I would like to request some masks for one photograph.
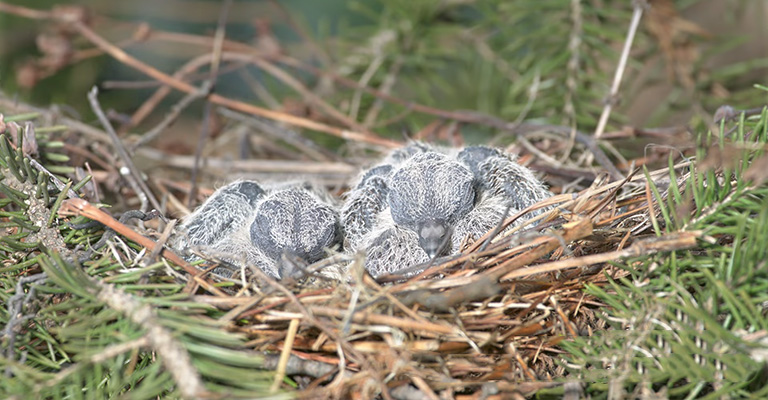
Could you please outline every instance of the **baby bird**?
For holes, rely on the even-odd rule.
[[[309,263],[320,260],[327,249],[340,242],[340,227],[337,211],[318,194],[305,185],[283,185],[265,189],[253,181],[239,181],[220,188],[199,208],[187,218],[182,227],[188,239],[178,248],[190,259],[194,258],[190,251],[193,246],[208,254],[216,256],[238,267],[249,265],[256,266],[272,277],[280,279],[292,274],[293,267],[284,261],[290,257],[297,257]],[[216,270],[218,274],[229,275],[226,271]]]
[[[531,171],[515,162],[514,157],[498,149],[482,146],[473,146],[458,150],[432,148],[419,142],[393,152],[379,165],[367,171],[349,194],[341,213],[350,250],[363,250],[367,253],[366,268],[373,276],[405,270],[412,271],[409,267],[427,262],[431,258],[458,253],[464,240],[475,240],[502,222],[504,218],[550,196],[549,192],[534,176]]]
[[[335,210],[329,205],[322,202],[318,196],[303,188],[292,188],[272,193],[257,205],[249,231],[252,243],[272,259],[277,259],[283,255],[299,257],[310,263],[320,260],[325,254],[325,250],[331,247],[340,240],[340,231],[339,220]]]
[[[470,212],[474,206],[476,194],[473,186],[474,178],[470,170],[445,155],[434,152],[415,154],[396,171],[390,179],[387,200],[392,218],[395,224],[410,230],[417,234],[419,244],[430,258],[443,254],[449,244],[453,226]]]

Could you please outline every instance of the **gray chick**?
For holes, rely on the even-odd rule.
[[[393,150],[377,165],[363,172],[357,182],[345,196],[345,201],[341,210],[341,220],[344,231],[345,248],[352,250],[359,250],[363,245],[364,238],[380,225],[377,221],[381,213],[389,207],[387,198],[389,193],[389,180],[396,169],[415,155],[434,151],[433,147],[420,142],[413,142],[406,146]]]
[[[483,198],[498,197],[517,211],[524,209],[553,195],[546,188],[533,174],[531,170],[517,163],[514,156],[499,149],[483,146],[471,146],[465,148],[457,154],[457,159],[469,167],[476,178],[476,188]]]
[[[458,162],[441,153],[428,152],[415,155],[403,164],[398,171],[393,174],[389,182],[388,202],[393,222],[399,226],[409,229],[417,234],[419,244],[430,258],[441,255],[449,248],[453,226],[471,211],[475,202],[474,178],[470,170]]]
[[[387,222],[382,222],[378,229],[368,236],[364,243],[366,251],[365,269],[374,277],[386,274],[400,274],[407,277],[412,275],[419,271],[412,271],[408,273],[401,272],[410,267],[428,262],[430,258],[424,249],[420,246],[418,235],[412,230],[398,226],[391,220]]]
[[[326,250],[339,243],[341,236],[339,218],[335,209],[329,205],[322,202],[318,196],[302,187],[273,192],[257,205],[253,222],[250,226],[250,237],[253,244],[278,265],[279,277],[284,277],[286,266],[279,262],[283,255],[298,257],[309,263],[317,262],[324,257]]]
[[[349,250],[364,250],[367,254],[365,268],[375,277],[387,273],[396,273],[414,265],[424,263],[451,250],[451,233],[454,225],[470,212],[475,201],[474,178],[470,170],[457,161],[422,144],[416,144],[397,150],[385,159],[385,163],[372,168],[363,175],[359,182],[348,194],[342,213],[342,219]]]
[[[415,144],[395,151],[385,158],[384,162],[368,171],[349,194],[342,212],[342,218],[351,250],[363,249],[367,252],[366,269],[374,276],[389,273],[395,273],[438,256],[458,253],[464,240],[474,241],[500,224],[506,216],[513,214],[551,195],[529,170],[514,161],[514,157],[498,149],[482,146],[470,146],[459,151],[436,148],[421,144]]]
[[[335,209],[323,201],[320,196],[303,185],[281,185],[265,191],[254,182],[244,181],[230,184],[220,189],[189,217],[182,227],[186,232],[190,244],[198,246],[203,252],[220,258],[238,267],[249,265],[257,266],[270,276],[279,279],[293,272],[292,267],[283,262],[283,256],[298,257],[309,263],[317,261],[323,257],[325,250],[338,242],[340,234],[339,221]],[[257,197],[232,196],[232,192],[240,193],[245,183],[247,193],[255,193],[254,187],[261,189]],[[228,276],[233,273],[219,268],[214,273]]]

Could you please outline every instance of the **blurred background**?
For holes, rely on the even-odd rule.
[[[314,0],[263,1],[237,0],[231,7],[225,32],[228,39],[287,54],[309,64],[359,81],[367,71],[367,84],[376,87],[398,65],[393,93],[401,98],[441,108],[478,110],[513,120],[528,108],[526,118],[541,118],[588,127],[607,92],[630,18],[632,2],[625,0],[476,1],[396,0],[392,1]],[[750,0],[666,0],[649,2],[653,7],[644,15],[624,82],[619,110],[627,118],[618,120],[638,127],[690,122],[697,112],[710,111],[723,103],[747,105],[765,101],[765,95],[751,90],[752,83],[765,83],[768,61],[767,2]],[[87,111],[85,93],[93,85],[111,81],[149,82],[149,78],[105,55],[82,53],[94,47],[78,37],[62,37],[50,21],[30,19],[4,12],[0,14],[0,84],[5,94],[41,105],[66,104],[81,112]],[[13,0],[3,2],[46,11],[61,5],[81,5],[88,10],[94,30],[148,64],[170,74],[192,58],[209,52],[209,48],[167,40],[134,40],[143,23],[153,30],[211,36],[223,2],[198,0],[79,1]],[[218,82],[220,91],[266,106],[237,70],[225,68]],[[148,87],[105,91],[104,95],[112,106],[128,113],[154,90]],[[255,67],[246,67],[251,77],[265,86],[277,101],[287,101],[292,91]],[[56,51],[70,53],[66,62],[50,71],[36,71],[32,64]],[[309,85],[317,84],[318,77],[288,71]],[[349,99],[351,93],[330,91],[331,96]],[[573,101],[573,111],[565,110],[567,101]],[[381,65],[372,70],[372,61]]]
[[[644,11],[606,130],[620,167],[630,158],[643,158],[649,139],[658,140],[658,131],[669,137],[714,129],[713,114],[723,104],[742,110],[766,105],[768,93],[754,86],[768,84],[768,2],[751,0],[547,0],[386,0],[291,0],[285,1],[235,0],[227,9],[225,50],[244,57],[223,57],[215,85],[215,93],[263,108],[349,130],[360,131],[401,141],[408,136],[451,144],[474,143],[510,144],[515,138],[488,123],[461,123],[451,117],[451,112],[476,113],[511,122],[549,124],[592,134],[608,97],[636,3],[642,5]],[[146,105],[161,84],[113,57],[50,16],[77,14],[98,35],[148,65],[199,87],[209,77],[212,43],[225,2],[198,0],[78,1],[8,0],[0,2],[0,86],[5,96],[44,107],[55,105],[66,114],[96,125],[85,95],[93,85],[100,87],[102,104],[122,135],[140,137],[164,119],[185,95],[174,90],[154,104]],[[233,126],[220,112],[204,119],[203,100],[187,105],[176,122],[165,129],[153,145],[171,154],[193,154],[203,120],[210,124],[213,140]],[[348,160],[366,158],[365,145],[308,129],[300,134]],[[536,148],[562,161],[583,165],[571,152],[574,143],[553,148],[545,134],[532,140]],[[229,150],[241,158],[287,157],[268,150],[248,152],[239,144]]]

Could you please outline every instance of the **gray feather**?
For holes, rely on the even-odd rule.
[[[417,236],[413,231],[396,226],[392,226],[375,232],[370,241],[366,245],[367,250],[365,268],[374,278],[386,274],[397,274],[400,270],[411,267],[415,265],[428,262],[429,258],[425,251],[419,245]]]
[[[189,261],[197,258],[189,252],[190,247],[239,267],[250,265],[258,267],[273,278],[280,278],[280,260],[283,254],[300,257],[309,262],[315,262],[323,257],[326,249],[338,242],[340,233],[338,217],[335,209],[324,201],[316,188],[304,183],[282,183],[269,186],[269,192],[253,181],[237,181],[218,190],[187,218],[181,229],[185,230],[184,239],[175,241],[175,247],[183,251]],[[214,273],[228,276],[234,272],[219,268]]]
[[[517,210],[522,210],[552,195],[539,180],[533,175],[532,171],[515,162],[510,155],[490,157],[479,164],[479,177],[481,190],[486,197],[498,196],[505,199],[507,203]]]
[[[186,234],[185,246],[210,246],[243,226],[250,217],[256,204],[264,197],[265,191],[254,181],[237,181],[220,188],[212,195],[196,210],[186,218],[181,228]]]
[[[381,165],[371,169],[364,173],[358,184],[347,193],[346,200],[341,210],[341,219],[347,247],[353,250],[358,249],[361,245],[363,238],[374,229],[377,217],[387,206],[386,202],[388,190],[387,180],[393,168],[391,165]]]
[[[480,165],[491,157],[495,157],[502,156],[502,151],[495,148],[484,146],[470,146],[461,150],[458,154],[456,158],[470,169],[475,176],[481,176]]]
[[[206,254],[217,258],[227,262],[238,268],[248,265],[258,267],[268,275],[279,280],[280,276],[277,262],[263,253],[260,249],[253,245],[251,239],[249,226],[245,226],[240,229],[232,233],[206,250]],[[232,270],[226,271],[221,268],[217,268],[213,273],[229,277],[234,276],[238,276],[238,270]]]
[[[309,262],[314,262],[324,257],[325,249],[334,245],[339,239],[339,231],[338,218],[334,209],[323,203],[309,192],[301,188],[296,188],[277,192],[271,194],[256,206],[254,222],[250,226],[250,234],[253,244],[269,257],[276,260],[284,253],[300,257]]]
[[[429,220],[435,220],[453,224],[471,210],[475,199],[475,193],[473,187],[473,177],[470,171],[459,163],[439,153],[423,153],[414,155],[390,178],[389,187],[388,202],[393,219],[396,224],[416,231],[420,225]]]

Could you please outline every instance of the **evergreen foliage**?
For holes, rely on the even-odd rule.
[[[630,273],[624,279],[613,280],[609,287],[590,286],[586,291],[606,303],[603,317],[612,328],[590,337],[581,337],[561,345],[571,353],[566,362],[574,377],[585,383],[587,393],[595,398],[635,398],[656,395],[673,398],[761,398],[768,395],[768,381],[764,357],[760,356],[766,345],[768,290],[768,267],[766,263],[768,236],[768,186],[764,185],[766,172],[759,170],[766,159],[768,108],[760,116],[723,125],[732,135],[701,135],[701,146],[695,159],[683,167],[669,166],[670,187],[664,191],[651,184],[659,205],[656,232],[702,231],[708,240],[695,250],[678,251],[630,260],[616,264]]]
[[[207,315],[215,310],[208,305],[197,303],[184,293],[184,284],[163,271],[173,268],[163,261],[148,265],[134,262],[138,253],[130,243],[100,254],[81,265],[76,259],[83,253],[77,246],[98,240],[104,230],[77,229],[57,217],[57,211],[71,188],[78,189],[86,183],[67,182],[60,191],[53,182],[61,177],[48,175],[47,170],[65,170],[54,166],[36,168],[34,160],[24,153],[24,138],[29,139],[33,124],[28,124],[20,129],[13,144],[6,133],[0,134],[0,213],[5,233],[0,237],[0,299],[5,306],[0,312],[0,325],[4,326],[0,367],[6,378],[0,380],[2,398],[113,398],[128,394],[131,398],[182,397],[208,392],[210,396],[254,398],[254,393],[268,393],[272,372],[263,371],[264,355],[245,350],[243,336],[225,331],[219,322]],[[198,381],[204,383],[204,388],[188,388],[178,385]],[[41,149],[40,160],[62,159]],[[38,135],[40,149],[57,148]],[[73,222],[85,222],[86,218],[75,218]]]

